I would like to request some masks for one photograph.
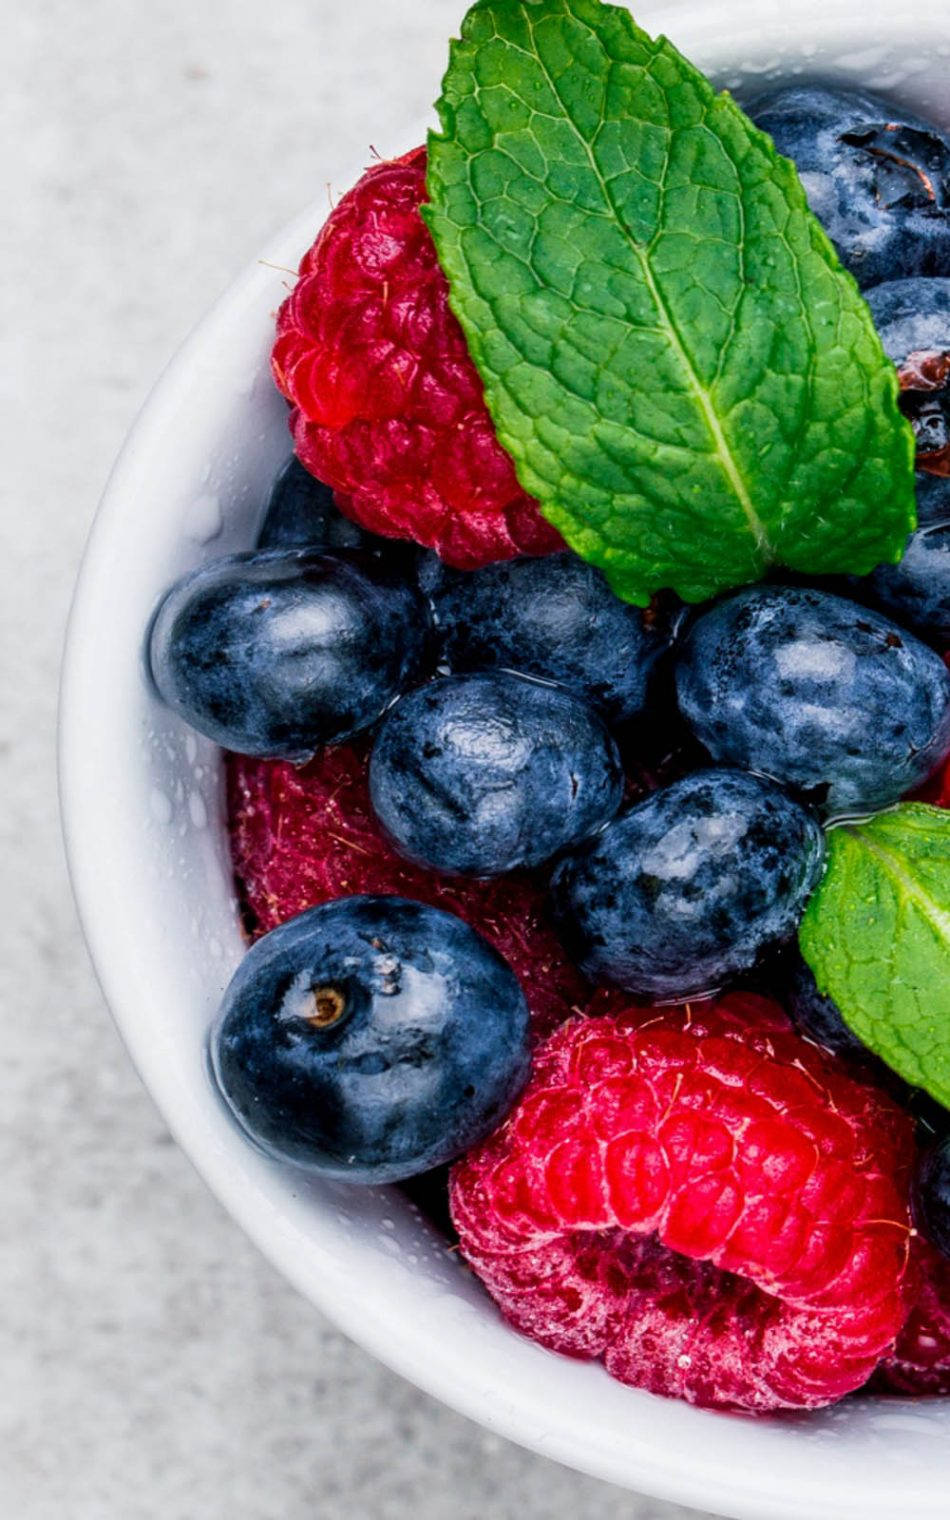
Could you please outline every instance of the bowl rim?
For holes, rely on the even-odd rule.
[[[107,482],[82,561],[68,622],[61,681],[59,736],[60,805],[69,872],[82,928],[103,995],[138,1071],[178,1143],[211,1190],[267,1259],[349,1337],[406,1379],[460,1413],[538,1453],[595,1476],[669,1500],[750,1520],[795,1520],[807,1503],[810,1515],[836,1520],[884,1520],[905,1504],[933,1520],[947,1513],[944,1491],[908,1490],[906,1473],[892,1486],[882,1479],[872,1491],[852,1492],[833,1484],[819,1462],[812,1476],[798,1472],[792,1498],[720,1455],[691,1459],[686,1470],[676,1449],[657,1443],[656,1430],[639,1431],[632,1401],[628,1448],[620,1453],[593,1430],[572,1440],[563,1423],[546,1419],[535,1395],[531,1400],[470,1375],[464,1336],[453,1354],[394,1329],[391,1316],[348,1298],[331,1262],[321,1285],[294,1253],[298,1238],[262,1205],[267,1182],[249,1188],[245,1174],[252,1164],[234,1166],[228,1145],[211,1139],[206,1123],[163,1078],[160,1049],[145,1039],[135,1004],[137,981],[114,951],[114,895],[103,894],[101,876],[103,857],[109,863],[111,851],[103,848],[103,800],[94,787],[108,725],[108,693],[96,690],[96,653],[107,634],[96,624],[103,591],[116,568],[114,541],[144,461],[158,453],[181,396],[182,384],[207,346],[222,338],[273,283],[263,272],[307,246],[326,214],[326,201],[316,201],[269,240],[262,254],[241,272],[171,358],[139,412]],[[119,810],[109,824],[133,848],[136,820]],[[920,1405],[891,1399],[886,1405],[896,1418]],[[736,1418],[691,1410],[705,1422]],[[404,136],[407,148],[419,140],[422,124]],[[632,1400],[652,1397],[622,1390]],[[532,1347],[540,1359],[552,1355]],[[235,1132],[237,1147],[247,1143]]]

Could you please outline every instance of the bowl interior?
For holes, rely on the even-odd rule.
[[[346,1189],[272,1164],[243,1141],[217,1102],[204,1065],[205,1034],[243,948],[230,876],[219,754],[152,700],[140,655],[151,610],[175,576],[211,557],[252,546],[272,476],[289,450],[285,409],[267,373],[272,317],[298,259],[327,212],[324,201],[307,210],[232,287],[176,357],[149,400],[114,471],[87,551],[70,626],[62,702],[62,797],[68,848],[79,908],[103,989],[142,1075],[177,1138],[227,1207],[275,1264],[344,1330],[418,1385],[510,1438],[605,1479],[737,1517],[943,1516],[950,1490],[950,1405],[855,1399],[824,1415],[760,1423],[705,1413],[619,1387],[599,1369],[548,1354],[506,1329],[483,1294],[415,1208],[395,1189]],[[653,2],[637,8],[642,24],[667,34],[722,84],[746,92],[777,78],[816,75],[889,91],[950,123],[950,9],[934,0],[913,9],[837,0],[783,0],[781,7],[726,0],[715,5]],[[316,164],[312,182],[344,190],[361,172],[359,144],[347,163]],[[426,122],[385,148],[395,154],[421,140]],[[435,95],[435,80],[420,80],[420,103]]]

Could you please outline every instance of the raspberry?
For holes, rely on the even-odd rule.
[[[520,489],[511,460],[498,443],[485,403],[482,385],[448,301],[448,284],[418,209],[425,198],[426,150],[420,147],[400,159],[375,165],[340,202],[300,265],[298,285],[280,309],[272,363],[276,383],[295,409],[291,421],[297,455],[307,468],[334,489],[341,510],[365,528],[386,536],[409,538],[436,550],[451,566],[474,568],[522,554],[544,554],[564,547],[559,534],[541,516],[536,502]]]
[[[935,805],[945,809],[950,809],[950,761],[945,767],[932,784],[934,788],[934,794],[931,800]]]
[[[912,1257],[919,1285],[910,1314],[893,1351],[881,1363],[869,1386],[873,1391],[915,1395],[950,1395],[950,1262],[919,1236],[913,1242]]]
[[[541,1039],[574,1011],[614,1006],[615,994],[594,992],[571,965],[546,919],[544,894],[529,877],[515,873],[495,881],[472,881],[431,875],[399,857],[382,836],[368,797],[366,747],[342,746],[323,750],[307,767],[232,755],[228,757],[228,804],[233,862],[252,935],[259,935],[312,905],[355,893],[397,893],[456,913],[484,935],[510,963],[521,981],[531,1007],[535,1036]]]
[[[819,1407],[862,1385],[902,1325],[909,1232],[906,1182],[912,1147],[911,1123],[886,1096],[843,1075],[830,1056],[794,1034],[777,1006],[749,993],[687,1008],[569,1021],[539,1048],[530,1085],[503,1127],[453,1168],[450,1202],[463,1253],[513,1325],[550,1348],[582,1358],[602,1357],[608,1371],[622,1382],[696,1403],[751,1411]]]

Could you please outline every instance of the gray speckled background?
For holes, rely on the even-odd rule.
[[[289,1289],[225,1217],[170,1140],[113,1032],[81,943],[62,863],[53,786],[56,679],[68,600],[84,538],[111,461],[153,378],[204,309],[279,224],[313,196],[313,149],[344,128],[346,142],[380,143],[419,113],[418,80],[437,80],[461,5],[454,0],[283,0],[272,6],[241,0],[33,0],[6,9],[0,127],[5,209],[0,229],[2,383],[0,669],[0,916],[2,1223],[0,1234],[0,1460],[3,1520],[330,1520],[333,1516],[670,1520],[687,1513],[619,1492],[518,1451],[439,1407],[356,1350]]]

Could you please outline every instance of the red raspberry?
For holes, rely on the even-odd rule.
[[[569,1021],[540,1047],[530,1085],[505,1125],[452,1169],[451,1206],[463,1253],[514,1326],[552,1349],[582,1358],[602,1357],[609,1372],[623,1382],[704,1405],[756,1411],[823,1406],[862,1385],[902,1325],[909,1232],[906,1183],[912,1148],[911,1123],[886,1096],[849,1078],[824,1051],[794,1035],[777,1006],[750,994],[680,1009]]]
[[[412,539],[435,550],[451,565],[470,569],[521,554],[545,554],[564,547],[559,534],[541,516],[536,502],[520,489],[511,460],[498,443],[462,330],[448,307],[448,284],[418,209],[425,198],[426,150],[419,148],[399,159],[374,165],[339,203],[301,264],[297,286],[279,311],[272,365],[276,383],[295,409],[291,421],[297,455],[307,468],[337,491],[340,508],[364,527],[379,534]]]
[[[950,809],[950,760],[944,769],[931,784],[933,791],[932,797],[928,799],[935,805],[945,809]]]
[[[342,746],[324,750],[302,770],[287,763],[228,756],[228,805],[233,863],[253,934],[263,933],[309,906],[354,893],[390,893],[403,895],[456,912],[493,943],[518,974],[531,1006],[535,1035],[541,1039],[573,1012],[614,1005],[615,994],[594,992],[568,960],[546,917],[543,893],[529,877],[513,874],[496,881],[472,881],[433,875],[401,859],[383,837],[368,799],[366,748]]]
[[[950,1395],[950,1261],[918,1236],[912,1245],[912,1261],[916,1268],[919,1285],[911,1312],[892,1353],[883,1360],[870,1385],[872,1390],[907,1395]]]

